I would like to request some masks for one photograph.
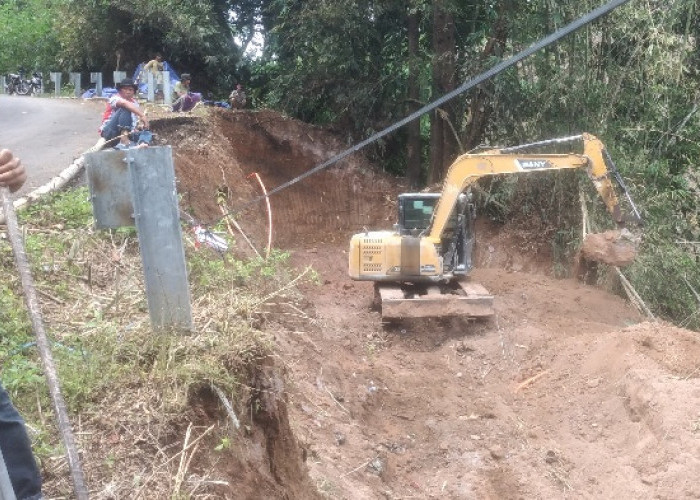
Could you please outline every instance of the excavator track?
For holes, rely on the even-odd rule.
[[[434,284],[424,285],[389,283],[376,283],[375,288],[377,299],[380,304],[382,319],[389,320],[411,318],[433,318],[452,317],[479,318],[488,317],[494,315],[493,304],[493,297],[482,285],[465,280],[461,280],[443,285]]]

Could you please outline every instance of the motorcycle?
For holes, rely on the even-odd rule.
[[[31,79],[27,81],[29,88],[29,92],[32,94],[37,95],[42,93],[43,78],[40,73],[34,72]]]
[[[22,72],[18,73],[10,73],[7,77],[5,89],[7,94],[11,96],[14,92],[19,95],[25,95],[29,93],[29,87],[26,80],[22,76]]]
[[[15,93],[19,95],[38,94],[42,93],[43,79],[40,73],[34,72],[31,79],[28,80],[23,78],[23,72],[21,71],[18,73],[10,73],[7,78],[5,89],[8,95]]]

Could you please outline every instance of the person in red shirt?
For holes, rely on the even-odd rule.
[[[130,78],[126,78],[116,85],[118,93],[111,97],[107,105],[99,131],[101,136],[108,141],[121,135],[121,133],[125,128],[130,132],[136,131],[140,119],[145,129],[149,128],[149,123],[145,113],[141,110],[138,102],[134,97],[138,89],[134,81]]]

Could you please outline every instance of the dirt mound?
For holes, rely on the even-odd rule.
[[[322,271],[323,285],[307,290],[317,314],[306,328],[279,325],[278,342],[293,371],[295,384],[293,426],[314,459],[309,465],[312,476],[332,498],[561,498],[566,497],[695,498],[700,492],[694,479],[700,466],[700,414],[697,388],[699,339],[696,334],[662,323],[641,323],[638,314],[621,299],[577,282],[494,268],[476,270],[472,277],[496,295],[496,317],[488,322],[448,321],[411,322],[383,327],[378,313],[371,310],[372,285],[347,281],[339,256],[343,249],[326,250],[322,253],[298,252],[299,262],[314,262]]]
[[[261,187],[252,175],[258,173],[268,192],[290,181],[345,149],[345,145],[334,134],[317,127],[313,127],[271,111],[241,111],[213,110],[205,117],[190,116],[156,121],[153,126],[163,141],[173,145],[178,188],[185,208],[200,221],[211,224],[221,218],[220,204],[232,212],[245,231],[259,242],[267,240],[267,215]],[[394,220],[394,201],[397,193],[403,190],[399,182],[373,173],[362,154],[356,153],[333,166],[317,173],[270,197],[274,247],[304,246],[345,241],[348,235],[366,227],[390,227]]]
[[[480,220],[476,264],[472,277],[495,295],[496,316],[490,321],[421,321],[382,325],[379,313],[372,309],[372,284],[347,279],[347,235],[364,225],[374,228],[391,228],[397,181],[359,169],[365,162],[360,155],[271,197],[275,245],[290,249],[298,266],[312,265],[319,273],[320,283],[303,288],[310,305],[303,310],[279,303],[270,313],[265,326],[274,334],[291,383],[287,390],[290,427],[302,446],[310,476],[323,495],[341,499],[430,498],[698,498],[700,491],[696,478],[700,472],[700,395],[698,388],[700,344],[697,334],[662,323],[642,322],[639,314],[620,298],[572,280],[556,280],[545,275],[553,263],[538,234],[505,230]],[[176,165],[183,200],[202,221],[218,218],[217,193],[224,193],[231,208],[256,197],[260,188],[246,176],[257,171],[269,189],[279,186],[343,149],[344,144],[331,134],[270,112],[220,112],[200,122],[185,120],[169,132],[177,134]],[[256,205],[239,218],[251,235],[264,239],[264,206]]]

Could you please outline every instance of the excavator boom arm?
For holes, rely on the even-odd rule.
[[[584,149],[582,154],[521,154],[506,150],[492,150],[475,154],[466,154],[459,157],[450,167],[444,182],[442,193],[434,213],[428,236],[435,242],[439,242],[451,213],[460,194],[482,177],[511,173],[524,173],[562,169],[573,169],[586,168],[588,175],[615,221],[620,223],[622,219],[618,200],[606,161],[607,154],[601,141],[591,134],[583,134]]]

